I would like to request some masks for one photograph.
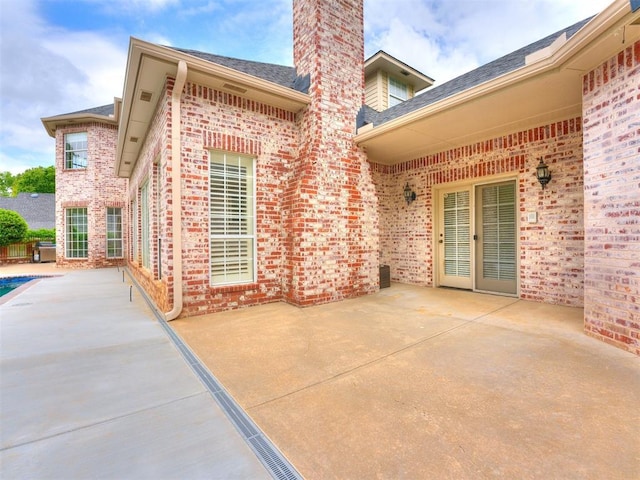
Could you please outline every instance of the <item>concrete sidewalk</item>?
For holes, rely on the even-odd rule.
[[[63,276],[40,279],[0,304],[0,436],[0,476],[3,480],[16,479],[251,479],[272,477],[171,342],[135,287],[130,303],[130,281],[123,282],[121,270],[65,271]],[[29,265],[0,269],[0,276],[12,275],[21,271],[55,274],[55,269]]]

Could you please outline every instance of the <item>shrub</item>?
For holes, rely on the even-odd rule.
[[[0,209],[0,246],[6,246],[10,244],[19,242],[23,240],[27,232],[28,228],[26,221],[17,213],[10,210]]]
[[[55,241],[56,235],[56,229],[38,229],[36,230],[28,230],[25,236],[25,239],[30,240],[34,239],[35,240],[51,241]]]

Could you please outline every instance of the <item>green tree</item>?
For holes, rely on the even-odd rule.
[[[44,167],[40,166],[29,169],[20,174],[16,175],[12,186],[13,190],[13,195],[23,192],[28,193],[55,193],[55,166]]]
[[[27,223],[22,216],[21,216],[16,212],[10,210],[0,209],[0,246],[4,246],[22,241],[26,234],[28,229]]]
[[[0,172],[0,196],[12,196],[12,186],[15,180],[15,176],[9,171]]]

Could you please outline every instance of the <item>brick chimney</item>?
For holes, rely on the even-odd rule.
[[[285,217],[287,253],[284,292],[288,301],[298,305],[325,303],[370,293],[378,289],[378,218],[377,199],[366,155],[352,142],[356,131],[356,116],[364,101],[364,68],[363,0],[293,0],[294,61],[298,75],[309,75],[312,103],[299,117],[300,139],[299,153],[285,200]]]

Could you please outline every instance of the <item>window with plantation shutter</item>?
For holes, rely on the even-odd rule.
[[[470,232],[470,194],[468,190],[444,194],[444,254],[445,274],[460,277],[470,277],[471,273]]]
[[[210,268],[212,285],[255,282],[255,195],[254,162],[252,157],[222,152],[211,152],[210,173]]]

